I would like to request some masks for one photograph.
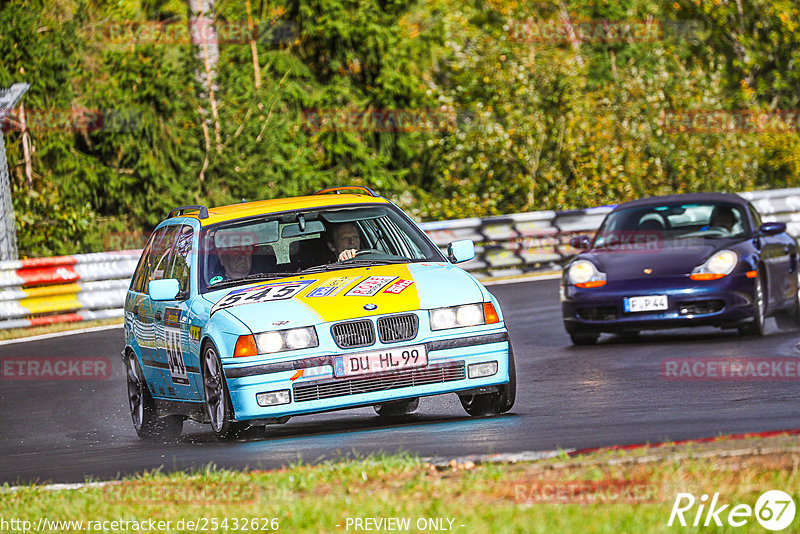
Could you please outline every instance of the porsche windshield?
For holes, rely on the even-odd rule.
[[[623,209],[610,213],[596,235],[593,246],[597,248],[612,247],[617,244],[636,241],[676,241],[690,238],[705,239],[729,239],[749,237],[750,233],[748,221],[742,208],[734,204],[708,203],[651,205]]]
[[[445,261],[441,253],[414,224],[398,210],[387,206],[326,209],[274,214],[217,224],[205,228],[201,234],[200,291],[205,292],[251,281],[289,276],[307,272],[315,272],[361,266],[420,261]]]

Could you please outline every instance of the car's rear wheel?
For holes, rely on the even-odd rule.
[[[569,333],[571,340],[574,345],[592,345],[596,344],[600,334],[592,333]]]
[[[509,373],[509,383],[500,386],[499,391],[491,393],[458,396],[462,406],[469,415],[475,417],[499,415],[498,414],[507,412],[514,406],[516,395],[516,378],[515,361],[512,348],[509,342],[509,361],[508,365]]]
[[[374,409],[377,414],[382,417],[390,417],[406,415],[415,412],[419,406],[419,398],[414,398],[410,399],[407,399],[392,401],[374,405]]]
[[[213,431],[218,440],[223,441],[237,438],[247,428],[246,424],[235,421],[229,393],[218,354],[214,345],[208,342],[203,351],[203,379],[206,408]]]
[[[740,328],[740,334],[747,335],[763,336],[765,332],[766,295],[764,289],[763,277],[760,268],[754,281],[754,291],[753,298],[754,316],[752,322]]]
[[[157,416],[153,400],[146,383],[142,370],[134,353],[130,351],[127,357],[126,365],[127,371],[127,385],[129,406],[135,431],[141,439],[154,440],[174,440],[181,434],[183,423],[183,417],[179,415],[173,415],[162,417]]]
[[[781,312],[775,316],[777,326],[782,330],[792,330],[800,327],[800,270],[797,270],[796,276],[797,280],[796,290],[794,294],[794,305],[788,310]]]

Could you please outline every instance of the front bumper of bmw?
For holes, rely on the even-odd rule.
[[[229,361],[224,363],[224,370],[236,419],[240,421],[270,419],[372,405],[401,399],[488,388],[508,383],[509,337],[504,325],[498,324],[467,329],[456,329],[399,343],[383,344],[379,342],[369,347],[344,351],[336,347],[326,351],[322,347],[273,361],[235,365]],[[335,356],[409,347],[425,345],[428,359],[427,366],[397,371],[349,377],[334,377],[334,360]],[[496,362],[496,371],[488,376],[470,378],[470,365]],[[259,398],[263,405],[265,401],[284,403],[265,406],[259,404]]]

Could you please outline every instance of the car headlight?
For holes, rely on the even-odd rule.
[[[590,288],[602,286],[606,284],[606,274],[598,270],[594,263],[587,260],[578,260],[571,264],[567,273],[567,278],[570,283],[581,288]]]
[[[499,322],[499,317],[492,303],[487,302],[450,307],[446,307],[429,310],[429,318],[431,330],[437,330],[497,323]]]
[[[285,351],[316,347],[319,345],[318,339],[314,327],[304,327],[259,333],[254,336],[257,354],[267,354]],[[240,355],[237,350],[234,356],[249,356],[254,355],[250,352],[243,351]],[[241,336],[240,339],[244,338],[250,336]]]
[[[736,252],[727,249],[718,251],[714,254],[705,262],[702,265],[695,267],[690,275],[690,279],[695,280],[714,280],[722,278],[732,272],[738,263],[738,256]]]

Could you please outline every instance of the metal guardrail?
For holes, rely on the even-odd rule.
[[[56,323],[120,317],[130,279],[136,267],[141,250],[89,254],[22,260],[0,261],[0,329],[16,328]]]
[[[121,317],[127,289],[141,250],[126,251],[13,261],[0,261],[0,329],[24,327],[55,323]],[[444,249],[452,240],[471,239],[476,243],[476,258],[462,265],[478,277],[484,279],[561,269],[563,263],[578,252],[568,245],[571,236],[594,232],[613,205],[574,211],[541,211],[494,217],[465,219],[424,223],[420,225],[438,246]],[[790,234],[800,238],[800,188],[743,193],[739,194],[752,201],[765,220],[786,222]]]

